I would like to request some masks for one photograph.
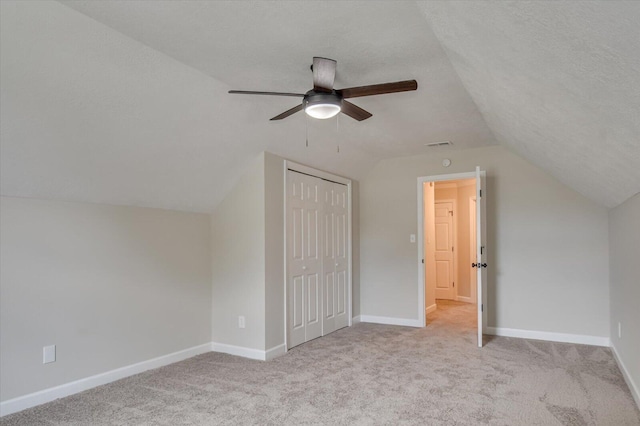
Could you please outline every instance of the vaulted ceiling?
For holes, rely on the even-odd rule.
[[[426,143],[450,140],[458,150],[501,143],[600,204],[613,207],[640,190],[640,29],[640,3],[596,2],[583,3],[471,2],[296,2],[2,1],[1,6],[1,194],[168,208],[192,211],[212,211],[259,151],[267,150],[303,163],[359,180],[381,158],[427,153]],[[268,119],[296,104],[295,98],[230,96],[228,89],[304,92],[311,88],[310,62],[314,55],[338,60],[336,88],[410,79],[419,81],[418,91],[356,99],[352,101],[374,114],[372,118],[359,123],[345,116],[325,121],[307,119],[303,112],[276,123]]]

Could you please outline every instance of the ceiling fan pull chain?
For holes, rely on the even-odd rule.
[[[340,117],[339,113],[336,117],[336,130],[337,136],[336,134],[337,146],[337,153],[341,152],[340,151],[340,140],[338,135],[339,133],[339,115]]]
[[[306,146],[308,149],[309,144],[308,143],[308,116],[305,117],[306,134]]]

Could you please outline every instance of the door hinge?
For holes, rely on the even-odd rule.
[[[482,191],[480,188],[479,192],[479,196],[482,197]]]
[[[425,263],[423,258],[422,261],[423,265]]]
[[[452,253],[454,250],[454,246],[452,246]]]
[[[452,285],[452,287],[455,287],[455,282],[453,282]]]
[[[484,246],[481,246],[481,255],[483,255]]]
[[[484,312],[483,305],[482,303],[481,306],[481,312]]]

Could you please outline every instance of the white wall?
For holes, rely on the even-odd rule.
[[[361,312],[360,301],[360,233],[360,228],[359,224],[360,212],[359,182],[352,179],[352,310],[352,317],[359,316]]]
[[[624,203],[613,209],[609,213],[610,251],[610,280],[611,342],[634,384],[636,401],[640,404],[640,332],[638,328],[640,321],[640,264],[639,260],[640,246],[640,194],[636,194]],[[622,338],[618,338],[618,322],[622,323]]]
[[[0,352],[1,400],[6,400],[209,342],[211,333],[210,228],[208,215],[154,209],[2,197],[0,219]],[[42,347],[57,344],[57,362],[42,365]]]
[[[605,337],[609,336],[608,243],[607,210],[575,192],[524,160],[501,147],[490,147],[481,149],[449,152],[445,156],[453,161],[449,169],[441,166],[443,156],[433,154],[384,160],[378,163],[360,183],[361,310],[363,315],[417,319],[418,274],[417,244],[409,242],[409,235],[417,231],[416,177],[474,171],[477,164],[487,171],[488,281],[488,316],[489,326]]]
[[[265,180],[265,272],[265,349],[268,350],[285,343],[285,325],[284,282],[285,278],[284,263],[284,182],[285,175],[284,161],[281,157],[265,152],[264,156]]]
[[[226,197],[218,206],[211,217],[212,260],[212,342],[260,350],[265,350],[265,199],[264,154],[260,154]],[[241,330],[238,326],[238,316],[245,316],[246,327]]]

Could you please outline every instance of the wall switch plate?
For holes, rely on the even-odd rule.
[[[411,243],[415,243],[416,241],[416,235],[414,234],[410,234],[410,241]]]
[[[55,362],[56,360],[56,346],[54,345],[49,345],[51,346],[47,346],[43,347],[43,364]]]
[[[245,327],[245,317],[243,316],[239,316],[238,319],[238,327],[242,329],[246,328]]]

